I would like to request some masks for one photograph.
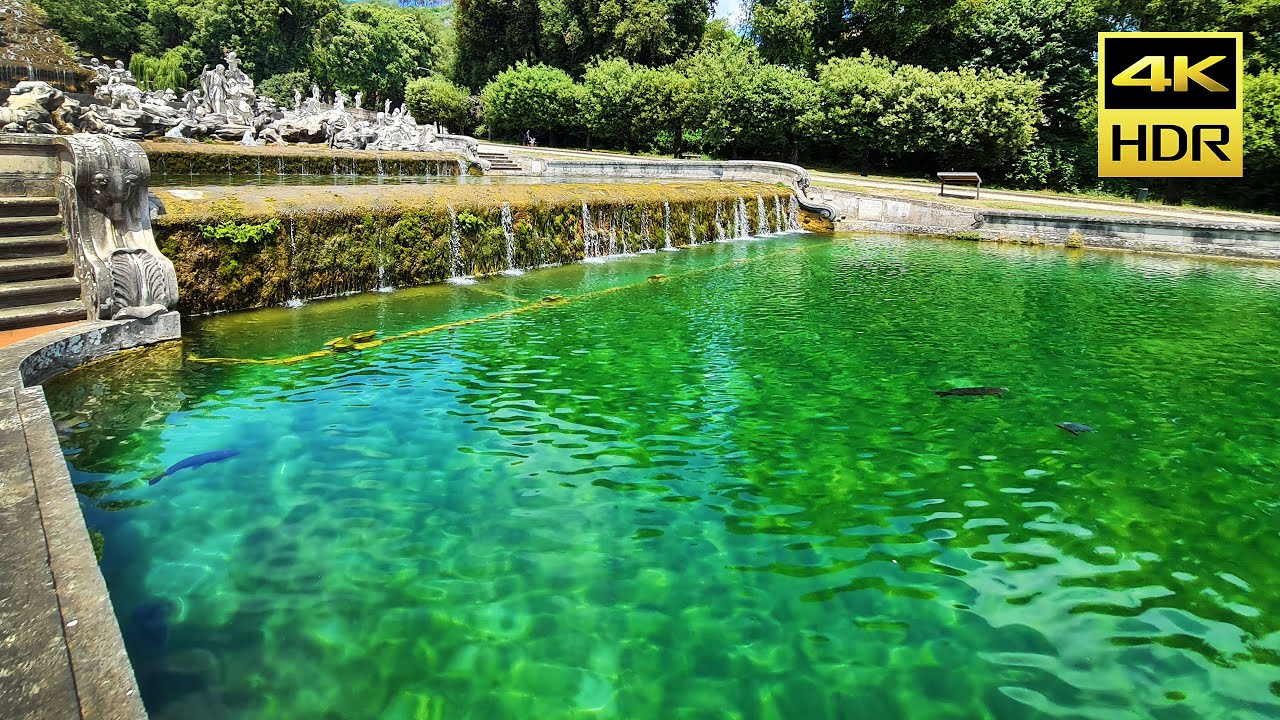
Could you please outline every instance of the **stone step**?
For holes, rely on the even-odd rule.
[[[55,216],[59,214],[59,207],[57,198],[51,197],[0,197],[0,217],[7,218],[25,216]]]
[[[5,283],[0,283],[0,308],[10,308],[33,304],[56,303],[78,300],[81,296],[81,285],[75,277],[63,277]]]
[[[0,217],[0,237],[9,237],[25,235],[41,235],[61,233],[62,223],[61,217],[57,215],[31,215],[33,216]]]
[[[10,259],[59,255],[64,255],[68,253],[68,247],[66,239],[60,233],[34,236],[0,237],[0,259]]]
[[[0,330],[11,330],[87,319],[87,311],[80,300],[50,303],[9,308],[0,308]]]
[[[0,283],[56,278],[70,277],[74,276],[74,264],[69,255],[32,258],[0,259]]]

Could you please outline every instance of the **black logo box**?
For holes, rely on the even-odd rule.
[[[1237,110],[1237,63],[1239,51],[1236,38],[1211,38],[1189,37],[1146,38],[1136,37],[1102,37],[1106,79],[1103,89],[1102,107],[1106,109],[1214,109]],[[1148,86],[1113,86],[1114,78],[1146,56],[1163,56],[1165,60],[1165,78],[1172,81],[1174,74],[1173,56],[1186,56],[1191,67],[1211,56],[1226,56],[1204,70],[1203,74],[1228,88],[1229,92],[1212,92],[1193,80],[1188,81],[1188,91],[1176,92],[1171,85],[1161,92],[1155,92]],[[1138,73],[1141,78],[1150,78],[1150,66]]]

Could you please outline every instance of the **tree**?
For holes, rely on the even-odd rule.
[[[141,89],[148,90],[163,90],[168,89],[176,91],[185,90],[188,86],[188,77],[182,68],[183,58],[179,51],[171,49],[159,58],[154,58],[142,53],[135,53],[131,59],[129,68]]]
[[[526,129],[540,131],[546,134],[549,144],[554,144],[556,132],[577,129],[581,103],[581,89],[565,71],[543,65],[530,65],[519,63],[514,67],[500,73],[484,88],[480,96],[482,113],[486,126],[492,131],[514,135]]]
[[[576,74],[583,73],[589,59],[608,57],[624,59],[641,65],[657,66],[669,63],[697,49],[713,5],[709,0],[540,0],[540,33],[539,60]]]
[[[468,92],[439,74],[433,74],[425,78],[418,78],[409,82],[405,90],[405,101],[412,115],[421,123],[439,122],[455,133],[468,133],[474,128],[474,121],[472,113],[473,100]]]
[[[885,137],[885,129],[880,126],[880,119],[895,102],[898,89],[893,64],[865,53],[861,57],[833,60],[819,67],[817,83],[817,102],[802,120],[809,137],[823,141],[828,145],[857,159],[863,174],[867,174],[872,154],[882,154],[892,147],[893,140]]]
[[[540,30],[539,19],[540,13],[537,0],[456,0],[455,26],[457,55],[455,79],[463,85],[475,88],[482,87],[501,72],[519,62],[537,61]]]
[[[1097,33],[1107,29],[1092,6],[1072,0],[993,0],[976,7],[964,23],[951,25],[934,43],[928,56],[913,61],[935,70],[960,67],[1001,69],[1009,73],[1021,73],[1042,83],[1044,111],[1050,126],[1061,132],[1074,132],[1078,126],[1074,117],[1082,103],[1096,93],[1095,60]]]
[[[818,106],[805,116],[803,124],[810,133],[833,145],[853,148],[865,168],[873,155],[901,162],[913,156],[936,168],[956,165],[968,168],[999,168],[1032,143],[1040,118],[1040,84],[1020,75],[994,70],[977,71],[967,68],[936,73],[917,66],[901,65],[866,54],[858,58],[832,61],[821,66],[817,84]]]
[[[770,62],[812,69],[817,61],[813,35],[817,16],[813,0],[770,0],[766,2],[755,2],[749,8],[748,26],[751,37],[758,43],[762,58]]]
[[[704,149],[737,158],[741,156],[795,160],[799,149],[800,121],[814,102],[815,84],[802,72],[794,69],[763,63],[754,47],[723,43],[704,49],[685,66],[692,86],[688,116],[698,123]]]
[[[639,111],[640,100],[636,95],[637,68],[624,59],[615,58],[599,61],[588,66],[583,77],[582,108],[582,119],[593,138],[603,144],[624,147],[631,153],[637,152],[636,116]]]
[[[46,15],[51,26],[83,49],[96,55],[127,56],[138,49],[154,53],[159,49],[153,46],[143,47],[141,41],[146,35],[140,32],[140,26],[147,24],[147,6],[145,0],[37,0],[37,4]]]
[[[313,54],[312,72],[326,87],[352,93],[362,91],[375,102],[387,99],[398,101],[403,99],[405,86],[409,80],[431,70],[446,57],[447,51],[444,47],[444,30],[434,13],[415,8],[400,8],[372,3],[356,3],[346,7],[340,18],[322,27],[317,37]]]
[[[243,69],[258,80],[272,75],[306,68],[310,60],[314,35],[331,17],[341,17],[342,10],[338,0],[243,0],[234,4],[218,0],[146,0],[150,24],[154,26],[158,44],[165,48],[188,48],[186,71],[194,76],[204,64],[220,63],[226,49],[235,50],[243,61]]]
[[[633,134],[639,143],[655,147],[665,138],[670,143],[667,149],[674,157],[681,157],[685,144],[685,133],[693,105],[692,82],[671,66],[663,68],[639,68],[632,87],[636,98]]]
[[[1255,71],[1280,66],[1280,0],[1251,0],[1244,2],[1237,0],[1097,0],[1097,12],[1106,18],[1109,29],[1153,32],[1242,31],[1244,35],[1244,50],[1246,70]]]
[[[256,91],[261,95],[272,98],[282,108],[292,108],[294,104],[294,89],[299,90],[303,96],[309,95],[313,81],[309,73],[305,71],[292,72],[274,75],[257,84]]]

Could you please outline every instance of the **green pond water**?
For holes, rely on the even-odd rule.
[[[792,235],[541,270],[524,274],[186,321],[184,342],[123,355],[54,380],[46,387],[88,522],[105,536],[104,574],[151,717],[336,719],[499,718],[1280,718],[1280,565],[1277,561],[1280,392],[1280,267],[1145,256],[1029,249],[907,238]],[[376,328],[385,336],[472,318],[482,320],[352,353],[278,365],[192,362],[197,357],[282,358],[314,351],[335,336]],[[145,483],[185,457],[218,449],[240,454]],[[933,390],[972,385],[1009,387],[1005,397],[937,398]],[[567,300],[516,314],[503,312],[554,293]],[[1095,430],[1075,437],[1054,424],[1085,423]]]

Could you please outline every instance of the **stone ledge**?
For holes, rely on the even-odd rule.
[[[103,577],[99,569],[40,383],[59,373],[125,349],[178,338],[181,329],[177,312],[167,312],[146,319],[84,322],[37,336],[0,350],[0,535],[6,539],[0,547],[0,658],[0,674],[0,716],[45,720],[143,720],[147,717]]]

